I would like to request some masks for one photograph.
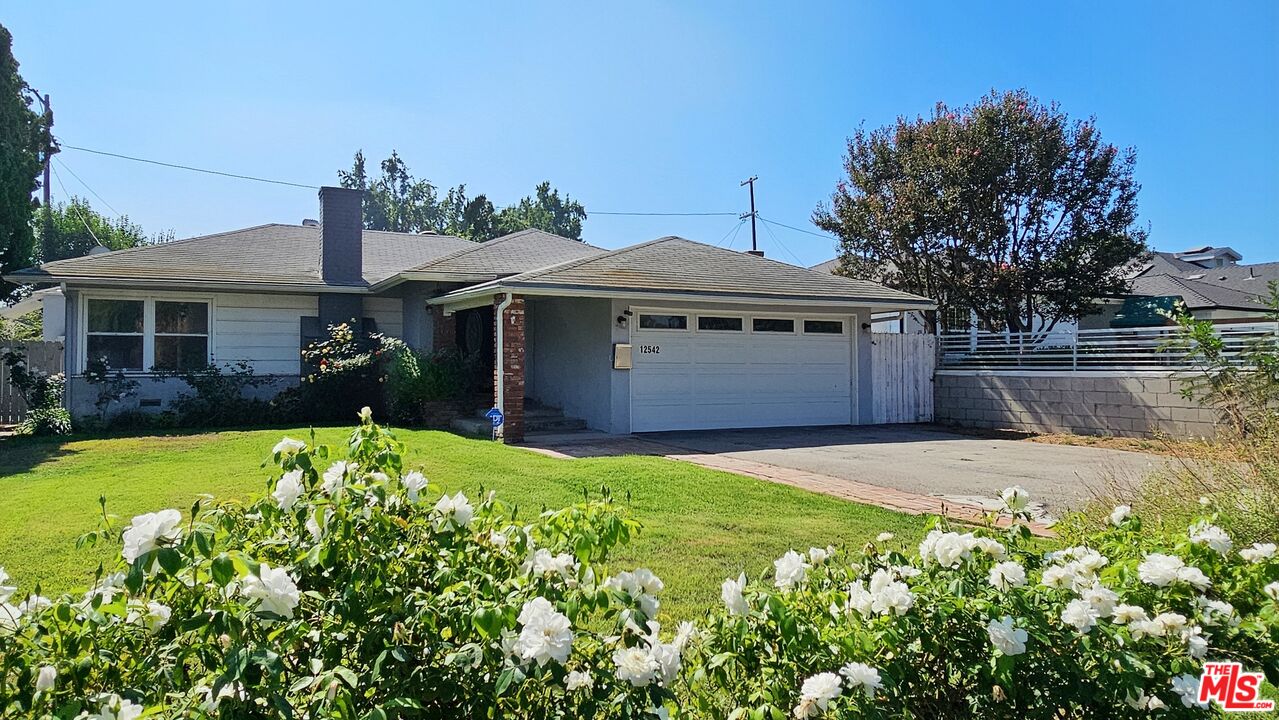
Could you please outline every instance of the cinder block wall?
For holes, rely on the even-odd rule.
[[[1151,437],[1159,433],[1175,438],[1212,437],[1215,431],[1216,412],[1181,396],[1178,378],[1171,374],[1119,375],[1031,374],[1019,376],[944,370],[937,372],[935,379],[935,418],[937,422],[969,427],[1037,432],[1068,432],[1078,434],[1129,437]]]

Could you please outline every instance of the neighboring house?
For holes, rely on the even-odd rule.
[[[495,361],[495,403],[506,412],[505,438],[518,441],[524,433],[524,400],[535,399],[609,433],[684,429],[869,423],[875,391],[868,333],[872,313],[933,308],[927,298],[670,236],[612,252],[538,231],[524,231],[480,244],[449,236],[362,231],[360,192],[327,187],[320,189],[321,219],[298,226],[273,224],[168,243],[53,262],[5,276],[13,282],[59,285],[66,298],[66,358],[69,404],[76,414],[91,413],[94,393],[82,376],[88,357],[99,356],[143,380],[136,404],[160,408],[184,386],[149,376],[152,368],[178,369],[246,361],[258,372],[298,382],[301,349],[331,324],[353,320],[363,328],[397,336],[423,352],[456,346]]]
[[[872,331],[878,333],[926,334],[930,332],[924,312],[919,310],[900,310],[889,312],[878,312],[872,314]],[[837,257],[810,267],[810,270],[825,273],[836,274],[840,266],[840,259]]]
[[[1130,295],[1104,300],[1102,311],[1081,321],[1081,328],[1136,327],[1171,324],[1168,314],[1182,307],[1197,319],[1220,323],[1242,323],[1266,321],[1268,308],[1262,300],[1267,295],[1269,282],[1279,281],[1279,262],[1241,265],[1242,255],[1229,247],[1204,246],[1177,253],[1155,252],[1133,275]]]

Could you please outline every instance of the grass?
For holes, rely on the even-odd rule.
[[[694,616],[717,600],[721,581],[743,570],[755,577],[790,547],[863,542],[886,530],[898,534],[896,542],[913,543],[922,535],[924,519],[663,458],[638,456],[565,460],[441,432],[400,430],[396,435],[409,446],[405,467],[421,468],[432,482],[432,492],[463,490],[474,496],[483,486],[525,513],[564,506],[606,486],[646,529],[613,563],[614,567],[649,566],[665,580],[664,611],[668,620]],[[248,500],[264,492],[267,472],[259,466],[280,436],[307,437],[308,430],[298,428],[94,439],[12,438],[0,441],[0,561],[24,591],[39,583],[45,595],[86,587],[99,563],[110,563],[120,550],[117,545],[75,549],[75,538],[100,526],[99,495],[106,495],[108,512],[123,518],[167,507],[187,509],[198,495],[208,493],[220,499]],[[332,428],[317,430],[321,443],[340,445],[349,430]]]

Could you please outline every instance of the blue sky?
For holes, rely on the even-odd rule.
[[[967,104],[991,89],[1023,88],[1081,118],[1092,114],[1107,141],[1137,148],[1141,216],[1157,249],[1174,250],[1197,244],[1230,244],[1252,261],[1279,260],[1279,2],[1041,3],[761,3],[739,2],[358,4],[354,3],[11,3],[1,13],[27,81],[53,97],[57,134],[67,144],[314,185],[333,183],[359,147],[375,161],[397,148],[415,172],[445,187],[462,181],[500,204],[515,201],[544,178],[583,201],[589,211],[743,212],[748,206],[741,179],[758,174],[757,199],[762,217],[811,230],[810,213],[839,179],[845,139],[861,122],[875,128],[903,115],[927,114],[935,102]],[[69,192],[88,195],[67,167],[114,207],[151,231],[172,228],[179,237],[316,216],[315,191],[192,174],[66,150],[56,165]],[[739,222],[733,217],[595,217],[588,219],[584,239],[611,248],[672,233],[707,242],[723,241]],[[775,258],[812,264],[834,255],[833,241],[785,229],[760,229],[760,247]],[[748,247],[749,227],[733,237],[733,248]]]

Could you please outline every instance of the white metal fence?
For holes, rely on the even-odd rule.
[[[0,357],[11,349],[23,352],[29,367],[53,374],[63,372],[63,346],[61,342],[47,341],[6,341],[0,344]],[[0,360],[0,425],[20,423],[25,417],[27,408],[25,400],[19,390],[11,385],[7,364]]]
[[[1137,328],[1089,330],[1065,329],[1046,333],[970,332],[945,333],[940,336],[938,365],[943,369],[1037,370],[1050,371],[1179,370],[1189,369],[1180,352],[1170,347],[1179,332],[1177,327],[1146,327]],[[1279,343],[1279,323],[1218,324],[1215,329],[1224,342],[1226,355],[1241,364],[1243,355],[1254,343]]]

